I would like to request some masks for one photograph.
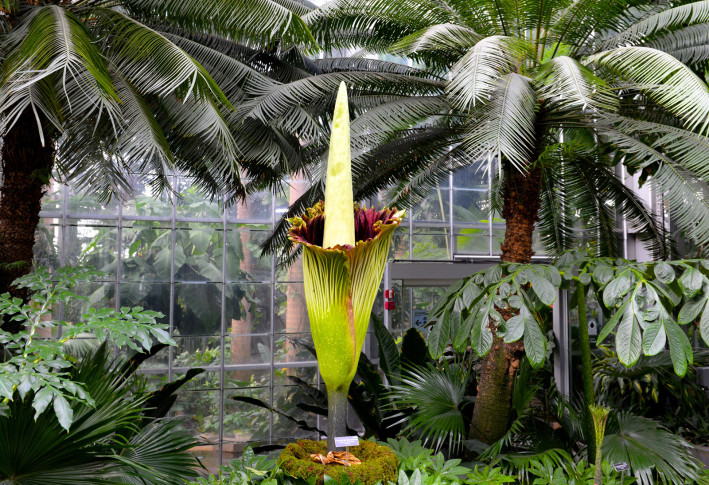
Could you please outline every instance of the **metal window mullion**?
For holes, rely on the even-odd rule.
[[[61,220],[60,229],[61,227],[61,236],[60,263],[61,267],[66,266],[67,225],[67,207],[68,187],[66,184],[62,184],[62,197]],[[63,322],[65,311],[65,304],[62,300],[59,307],[59,320]],[[61,323],[58,329],[58,337],[61,338],[63,330]]]
[[[222,283],[221,304],[220,351],[221,355],[220,364],[220,377],[219,394],[220,398],[219,409],[219,444],[218,448],[219,452],[219,466],[222,466],[223,462],[224,428],[224,410],[225,388],[225,347],[226,325],[226,314],[225,310],[226,300],[226,265],[227,260],[226,255],[227,227],[227,213],[226,208],[223,208],[222,226],[223,230],[222,239]]]
[[[175,291],[175,269],[174,250],[176,243],[176,206],[177,202],[174,194],[170,194],[172,208],[170,225],[171,237],[171,245],[172,249],[171,253],[170,272],[169,305],[169,314],[168,318],[169,332],[171,339],[174,335]],[[168,349],[168,382],[172,380],[174,353],[174,349],[171,345]],[[177,184],[177,177],[173,175],[175,187]]]
[[[122,220],[123,204],[119,202],[118,207],[117,236],[116,277],[115,305],[115,309],[118,311],[121,307],[120,302],[121,293],[122,267],[122,231],[123,227]]]
[[[275,339],[275,295],[276,275],[275,254],[271,254],[271,284],[270,313],[270,350],[269,373],[269,400],[271,407],[275,406],[274,383],[275,374],[274,369]],[[269,444],[273,444],[274,432],[274,415],[272,410],[269,410]],[[276,206],[276,196],[272,194],[271,220],[272,230],[275,228],[276,220],[275,212]]]
[[[493,220],[494,214],[492,206],[492,202],[489,207],[488,212],[488,226],[489,232],[488,237],[489,241],[489,255],[492,256],[493,254]],[[488,191],[488,197],[491,203],[492,201],[493,195],[493,187],[492,174],[493,170],[492,167],[489,167],[487,175]],[[500,162],[498,159],[498,165]]]
[[[454,202],[453,193],[453,175],[452,171],[449,175],[449,224],[450,232],[449,236],[450,240],[450,245],[449,243],[450,250],[449,259],[454,259],[455,250],[454,241],[455,243],[454,231],[454,227],[453,216],[454,212],[453,207]]]

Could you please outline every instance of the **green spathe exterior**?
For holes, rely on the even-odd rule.
[[[313,339],[322,376],[328,390],[328,450],[334,450],[334,436],[344,435],[346,428],[347,391],[356,371],[360,353],[366,334],[373,303],[379,288],[394,230],[399,226],[404,214],[388,207],[379,211],[359,207],[352,199],[352,182],[349,140],[349,114],[345,87],[342,83],[336,104],[328,165],[326,200],[309,209],[303,216],[290,219],[291,226],[289,237],[292,241],[303,245],[303,266],[305,294]]]
[[[333,124],[329,148],[325,196],[327,202],[324,234],[323,247],[332,247],[336,245],[355,245],[354,217],[351,210],[353,198],[350,143],[350,125],[347,92],[345,84],[343,81],[339,88],[333,118]]]

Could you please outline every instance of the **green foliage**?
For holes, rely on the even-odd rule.
[[[547,351],[547,341],[545,335],[549,321],[546,317],[556,297],[556,292],[562,281],[559,271],[552,265],[513,264],[502,263],[491,267],[461,280],[450,287],[445,295],[429,314],[429,324],[433,325],[428,340],[429,351],[434,358],[440,358],[449,343],[459,352],[470,346],[482,357],[491,349],[493,336],[490,324],[494,325],[497,335],[507,343],[523,339],[528,360],[536,369],[544,364]]]
[[[571,281],[590,287],[604,304],[603,310],[609,319],[596,340],[600,344],[615,330],[615,348],[621,362],[628,367],[634,365],[642,355],[651,356],[660,353],[668,343],[675,374],[682,377],[693,360],[692,346],[682,326],[697,321],[700,335],[709,344],[709,263],[705,260],[688,260],[639,263],[622,259],[596,258],[583,251],[566,252],[554,265],[510,264],[505,263],[493,266],[464,279],[451,286],[444,297],[430,312],[431,331],[428,342],[429,350],[433,358],[440,358],[449,343],[459,351],[470,345],[481,356],[488,352],[492,343],[491,324],[506,343],[523,339],[528,360],[536,369],[542,365],[546,356],[547,343],[544,332],[549,322],[549,310],[560,287],[568,288]]]
[[[431,444],[436,450],[446,447],[451,454],[460,450],[467,434],[472,408],[472,401],[469,395],[470,370],[461,365],[454,364],[438,369],[432,367],[407,370],[401,376],[401,384],[390,386],[390,397],[399,409],[411,409],[401,419],[405,424],[401,432],[422,438],[425,444]]]
[[[150,351],[155,340],[161,343],[175,345],[166,331],[166,325],[155,323],[161,314],[137,307],[114,310],[106,308],[90,309],[76,322],[57,321],[52,319],[52,310],[62,304],[67,304],[86,299],[72,292],[73,288],[101,274],[87,268],[62,268],[52,274],[45,267],[40,269],[17,280],[18,287],[29,289],[32,302],[24,304],[20,298],[12,298],[7,294],[0,295],[0,316],[6,316],[16,322],[21,322],[25,329],[15,334],[0,330],[0,342],[10,357],[0,364],[0,396],[8,401],[24,400],[29,395],[33,396],[32,405],[38,417],[44,413],[51,404],[57,419],[64,429],[69,430],[74,419],[72,400],[89,406],[94,405],[94,400],[83,383],[72,380],[69,371],[75,360],[71,352],[71,344],[88,337],[104,343],[109,337],[112,344],[139,352]],[[42,333],[47,331],[51,333],[61,327],[60,338],[44,338]]]
[[[108,344],[104,344],[64,370],[67,381],[80,383],[86,394],[92,396],[92,404],[76,399],[68,401],[66,408],[73,417],[73,424],[67,431],[54,416],[48,413],[35,414],[34,403],[42,391],[35,392],[31,390],[22,399],[17,392],[14,399],[7,403],[4,415],[0,416],[0,482],[10,485],[32,485],[52,483],[58,485],[119,483],[161,485],[178,485],[185,479],[196,476],[197,460],[187,451],[198,444],[198,440],[182,429],[180,420],[163,418],[174,401],[174,393],[187,379],[169,385],[161,390],[150,392],[141,389],[141,377],[134,375],[145,356],[141,353],[130,359],[111,357]]]

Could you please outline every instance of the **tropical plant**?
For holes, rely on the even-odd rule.
[[[621,214],[657,255],[669,255],[672,248],[660,223],[625,182],[614,175],[619,162],[631,173],[640,172],[640,182],[650,181],[664,197],[674,222],[703,249],[709,239],[709,207],[705,201],[707,168],[706,126],[703,113],[709,110],[709,90],[692,69],[700,70],[709,53],[703,36],[709,12],[703,1],[658,2],[643,0],[627,2],[571,0],[517,4],[486,0],[462,1],[452,0],[336,0],[301,16],[323,49],[349,48],[375,54],[397,54],[415,61],[417,68],[360,58],[325,60],[318,65],[337,70],[357,89],[363,64],[383,73],[408,72],[418,82],[401,82],[399,96],[366,98],[370,107],[353,121],[355,197],[362,200],[393,184],[392,203],[400,207],[415,203],[444,175],[460,167],[472,165],[488,171],[495,179],[491,202],[507,222],[501,257],[503,261],[527,263],[532,255],[532,235],[536,226],[549,252],[558,254],[580,240],[590,240],[598,253],[612,256],[619,252],[615,214]],[[480,383],[482,389],[500,389],[514,359],[506,359],[503,340],[493,332],[494,345]],[[480,425],[509,407],[509,396],[483,392],[478,399],[488,411],[473,420]],[[322,175],[292,208],[289,216],[299,213],[322,197]],[[277,232],[264,248],[275,252],[283,246],[287,226],[284,218]],[[325,77],[315,76],[306,81],[331,93],[331,82]],[[306,170],[321,162],[319,156],[304,157],[296,168]],[[497,426],[486,439],[494,440],[504,429]],[[313,153],[322,153],[322,143],[312,143]],[[300,91],[304,81],[296,81],[291,89]],[[427,90],[419,80],[429,78]]]
[[[395,209],[380,210],[360,208],[353,203],[349,116],[346,86],[341,83],[333,117],[333,127],[328,160],[325,202],[320,202],[301,217],[291,219],[290,239],[304,247],[303,267],[306,302],[320,371],[328,392],[328,451],[335,450],[335,437],[346,434],[347,393],[356,371],[360,353],[368,328],[372,306],[382,277],[393,234],[404,216]]]
[[[56,485],[123,483],[131,484],[176,485],[197,475],[198,461],[187,451],[199,442],[180,427],[180,420],[164,418],[177,397],[173,394],[183,384],[202,371],[195,369],[183,378],[153,392],[142,390],[141,379],[135,373],[148,354],[137,354],[133,359],[113,358],[108,346],[105,342],[95,350],[86,354],[65,371],[67,378],[73,382],[80,383],[86,394],[92,396],[91,405],[84,400],[71,400],[66,407],[74,417],[72,427],[67,430],[51,414],[38,412],[34,403],[41,392],[29,391],[22,399],[17,391],[0,418],[0,435],[3,445],[0,449],[0,482],[10,485],[33,485],[51,483]]]
[[[51,404],[60,426],[68,431],[75,419],[71,401],[91,407],[96,399],[82,382],[74,380],[70,371],[74,360],[71,345],[89,336],[99,342],[110,341],[118,347],[127,347],[138,352],[150,351],[155,341],[165,344],[176,344],[166,331],[167,326],[155,323],[161,314],[136,307],[123,307],[119,311],[108,308],[89,308],[80,321],[72,322],[52,320],[52,312],[62,304],[71,304],[78,300],[87,300],[72,292],[75,286],[83,284],[102,273],[90,269],[65,267],[52,274],[45,268],[39,268],[34,272],[17,280],[17,288],[28,290],[33,301],[24,304],[20,298],[12,297],[7,293],[0,295],[0,315],[20,324],[23,330],[13,333],[0,329],[0,342],[6,357],[0,364],[0,398],[18,405],[27,399],[36,412],[36,418],[44,414]],[[55,331],[61,326],[61,338],[51,338],[51,333]]]
[[[293,1],[255,0],[204,1],[200,2],[137,0],[107,2],[102,0],[37,2],[22,0],[6,0],[0,6],[0,135],[3,139],[1,156],[0,247],[0,290],[25,299],[25,293],[11,286],[12,281],[29,270],[43,189],[55,170],[62,180],[72,178],[77,186],[89,188],[104,199],[130,191],[138,178],[144,178],[156,190],[168,189],[172,172],[185,172],[204,194],[220,194],[229,199],[245,195],[241,174],[256,180],[271,169],[264,159],[274,163],[286,160],[290,149],[277,128],[253,119],[245,122],[234,113],[249,92],[253,95],[277,84],[264,74],[283,61],[261,50],[298,44],[310,48],[316,44],[299,15],[305,8]],[[283,139],[283,147],[273,142],[265,149],[263,140]],[[197,42],[203,33],[209,35],[209,46]]]

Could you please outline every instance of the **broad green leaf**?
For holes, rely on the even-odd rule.
[[[64,429],[68,431],[73,421],[73,411],[70,406],[66,399],[60,394],[56,394],[53,401],[53,405],[55,413],[58,419],[60,424]]]
[[[631,275],[626,271],[617,276],[609,282],[603,290],[603,302],[607,308],[611,309],[616,306],[617,302],[630,290],[631,284]]]
[[[675,272],[672,266],[664,262],[660,262],[654,267],[654,272],[658,280],[662,281],[663,283],[668,284],[672,282],[675,278]]]
[[[641,355],[642,343],[641,330],[632,311],[626,310],[623,314],[616,335],[616,351],[619,359],[625,366],[629,367],[635,364]]]
[[[525,326],[535,323],[533,318],[526,306],[522,306],[518,314],[507,320],[507,329],[504,335],[504,341],[507,343],[515,342],[525,335]]]
[[[493,338],[492,333],[488,326],[489,322],[489,315],[487,311],[481,309],[476,316],[474,325],[473,325],[471,333],[471,343],[473,348],[478,355],[482,357],[490,350]]]
[[[667,315],[662,315],[662,319],[669,342],[670,353],[675,373],[682,378],[686,374],[688,363],[692,363],[693,359],[691,344],[687,336],[679,325],[675,322]]]
[[[525,322],[524,331],[524,341],[525,351],[531,366],[538,369],[542,367],[546,356],[547,340],[536,320],[532,319]]]
[[[678,316],[678,322],[681,324],[687,324],[693,322],[699,315],[705,307],[707,300],[706,294],[699,294],[687,301],[682,307]]]
[[[593,272],[593,279],[602,286],[607,283],[613,278],[614,272],[612,267],[606,264],[597,264]]]
[[[648,356],[655,355],[665,349],[666,339],[665,328],[659,320],[646,327],[643,333],[643,353]]]
[[[41,415],[52,401],[53,395],[53,391],[48,387],[44,387],[38,391],[35,395],[31,406],[35,409],[35,421]]]
[[[487,286],[498,283],[503,277],[503,273],[502,266],[498,264],[491,267],[486,270],[484,274],[484,285]]]
[[[464,352],[467,347],[475,320],[476,312],[473,312],[463,321],[459,328],[457,333],[454,337],[453,341],[453,345],[455,350],[460,353]]]
[[[0,375],[0,396],[11,400],[13,399],[14,387],[9,381],[5,375]]]
[[[709,346],[709,307],[705,307],[705,311],[703,312],[701,317],[699,326],[700,334],[704,340],[705,344]]]
[[[428,339],[428,346],[430,355],[435,359],[439,359],[443,354],[447,345],[450,332],[450,313],[446,312],[431,328]]]
[[[628,300],[618,308],[611,318],[606,322],[602,330],[597,339],[597,345],[600,345],[610,333],[614,330],[623,314],[630,303],[630,300]]]
[[[678,280],[678,282],[684,294],[687,298],[692,298],[701,290],[703,283],[703,276],[701,272],[691,267],[688,267]]]
[[[539,298],[545,305],[550,306],[553,304],[556,298],[556,291],[553,285],[544,276],[540,275],[532,269],[528,274],[532,289]]]
[[[460,330],[462,322],[461,311],[453,310],[450,314],[450,318],[449,337],[451,341],[453,340]]]

